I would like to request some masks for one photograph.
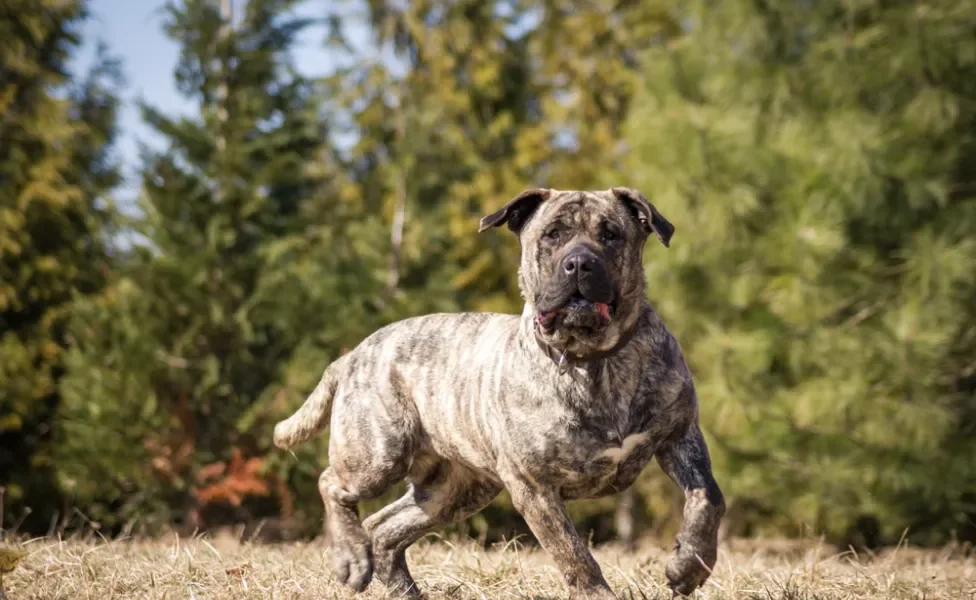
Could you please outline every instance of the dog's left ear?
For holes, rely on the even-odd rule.
[[[480,222],[479,233],[493,227],[497,227],[507,223],[510,229],[517,234],[521,231],[525,224],[541,203],[551,195],[551,189],[532,189],[523,192],[510,201],[502,208],[496,212],[482,218]]]
[[[673,225],[650,203],[642,193],[635,189],[623,187],[615,187],[610,190],[617,198],[626,204],[633,214],[640,222],[646,234],[654,232],[664,246],[668,246],[675,229]]]

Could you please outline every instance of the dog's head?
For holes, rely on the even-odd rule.
[[[560,191],[548,189],[533,189],[522,193],[499,210],[481,220],[480,231],[506,224],[518,237],[522,248],[519,282],[523,297],[537,322],[537,333],[551,346],[579,354],[585,354],[610,349],[635,322],[645,298],[645,280],[643,266],[643,246],[652,232],[667,247],[675,227],[638,191],[630,188],[616,187],[605,191]]]

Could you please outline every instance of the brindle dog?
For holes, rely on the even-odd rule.
[[[505,224],[518,235],[522,250],[518,281],[526,304],[521,316],[483,313],[439,314],[406,319],[382,328],[330,365],[303,407],[275,428],[274,441],[280,448],[290,448],[330,424],[329,466],[319,479],[338,579],[356,590],[364,590],[375,574],[395,595],[421,596],[405,561],[405,549],[430,531],[480,511],[504,488],[538,540],[562,572],[574,598],[615,598],[599,567],[568,516],[564,501],[609,495],[628,488],[653,456],[685,493],[684,519],[665,575],[675,593],[688,595],[706,580],[716,560],[718,526],[725,507],[722,494],[712,475],[708,450],[699,427],[696,391],[679,344],[647,301],[642,253],[651,232],[667,247],[675,229],[640,192],[626,187],[594,192],[535,189],[520,194],[500,210],[482,219],[480,231]],[[357,503],[378,496],[404,477],[411,485],[404,496],[360,523]]]

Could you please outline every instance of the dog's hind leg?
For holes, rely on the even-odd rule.
[[[326,511],[326,521],[333,558],[333,569],[340,582],[358,591],[364,590],[371,581],[373,570],[373,556],[370,540],[359,520],[358,502],[376,498],[407,475],[411,461],[415,438],[412,431],[412,419],[406,414],[394,415],[387,411],[361,410],[365,407],[376,407],[381,401],[367,394],[361,397],[338,403],[333,419],[330,441],[330,465],[319,478],[319,488]]]
[[[319,480],[319,490],[325,507],[327,528],[332,552],[333,569],[339,581],[357,591],[362,591],[369,585],[373,572],[373,564],[372,551],[369,540],[359,520],[358,505],[360,501],[380,495],[388,486],[372,488],[356,486],[356,482],[345,481],[330,467],[323,472]]]
[[[479,479],[463,466],[442,461],[432,462],[417,461],[409,478],[412,484],[403,497],[366,519],[364,526],[369,533],[375,555],[376,575],[387,587],[391,597],[416,598],[422,596],[409,571],[405,557],[406,549],[424,535],[441,527],[462,520],[484,508],[502,490],[499,484]]]

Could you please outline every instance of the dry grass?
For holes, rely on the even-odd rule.
[[[327,555],[318,543],[270,545],[240,543],[229,537],[181,539],[172,538],[155,541],[89,541],[25,540],[15,545],[30,552],[19,569],[4,578],[10,600],[98,599],[307,599],[352,598],[332,578]],[[737,599],[760,600],[894,599],[917,600],[976,600],[976,554],[958,549],[923,551],[902,547],[871,557],[838,554],[815,543],[731,541],[723,546],[713,577],[695,596],[702,600]],[[517,598],[552,599],[568,597],[558,575],[543,552],[514,543],[485,551],[467,543],[433,541],[417,544],[409,552],[413,573],[431,598],[490,599]],[[649,542],[633,553],[607,546],[595,551],[605,574],[621,599],[671,598],[662,574],[669,553]],[[385,597],[379,583],[357,598],[368,600]]]

